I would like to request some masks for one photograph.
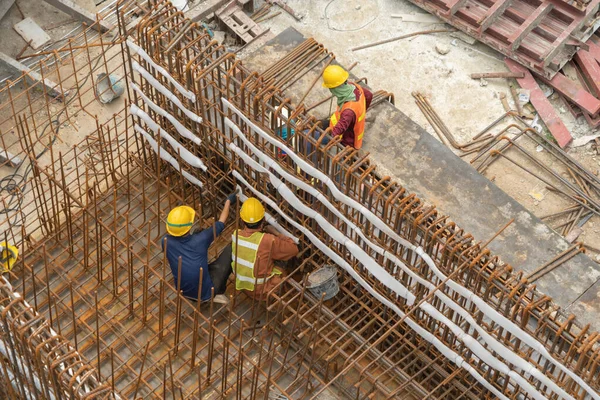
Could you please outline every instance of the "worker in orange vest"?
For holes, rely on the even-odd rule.
[[[337,101],[337,106],[336,110],[329,119],[322,121],[322,128],[327,129],[330,125],[332,128],[332,134],[334,137],[341,136],[341,143],[346,146],[351,146],[359,150],[362,146],[364,133],[366,112],[370,105],[373,95],[369,90],[353,82],[348,81],[349,73],[341,67],[337,65],[330,65],[323,71],[323,87],[328,88]]]

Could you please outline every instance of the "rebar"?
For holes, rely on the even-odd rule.
[[[2,132],[16,128],[9,141],[30,166],[22,204],[1,222],[7,238],[24,250],[8,277],[14,288],[22,288],[22,297],[0,291],[0,307],[9,314],[25,306],[27,313],[2,318],[6,358],[0,357],[0,386],[8,398],[234,398],[309,398],[335,387],[344,398],[491,398],[489,390],[419,334],[412,325],[429,332],[508,398],[529,396],[513,377],[473,357],[454,332],[418,307],[429,303],[467,336],[476,336],[475,325],[575,398],[585,397],[585,388],[557,368],[549,359],[516,338],[496,320],[485,320],[473,297],[461,295],[448,284],[463,286],[533,337],[556,360],[579,375],[593,390],[598,390],[599,362],[597,339],[526,282],[459,227],[390,178],[378,176],[369,157],[331,142],[322,146],[323,132],[305,112],[294,108],[281,91],[331,54],[314,40],[303,45],[261,75],[249,70],[166,2],[155,1],[133,30],[122,26],[129,2],[119,2],[119,35],[112,41],[89,36],[88,47],[75,50],[70,42],[58,53],[70,55],[72,62],[61,64],[59,83],[67,88],[78,85],[66,107],[78,105],[79,117],[88,121],[79,144],[65,150],[52,140],[68,112],[53,111],[47,98],[5,87],[12,100],[0,106]],[[263,304],[231,289],[228,307],[210,301],[204,305],[182,296],[163,253],[164,220],[167,210],[180,203],[194,206],[201,228],[210,228],[222,201],[239,184],[230,172],[236,172],[301,227],[305,227],[328,249],[344,259],[364,281],[406,315],[401,317],[360,287],[346,271],[338,271],[340,291],[333,302],[308,292],[305,275],[334,261],[287,220],[278,220],[282,227],[300,240],[299,258]],[[251,159],[261,152],[295,181],[294,194],[360,249],[375,249],[366,253],[417,298],[413,305],[390,292],[362,263],[342,249],[314,219],[299,213],[272,185],[267,173],[255,173],[247,160],[232,152],[233,144]],[[84,76],[106,71],[123,77],[129,99],[121,110],[97,117],[93,111],[94,81]],[[389,228],[416,248],[404,246],[347,205],[327,209],[323,200],[338,204],[330,187],[296,166],[291,152],[327,175],[343,194],[369,210]],[[194,168],[141,118],[127,111],[131,102],[148,113],[151,119],[209,167],[205,173]],[[129,52],[123,41],[132,40],[195,97],[195,103],[184,97],[153,64]],[[237,222],[232,216],[209,252],[211,260],[230,243]],[[283,126],[295,134],[274,143],[290,146],[286,152],[256,133],[255,125],[273,137]],[[174,95],[168,96],[131,68],[133,59]],[[532,374],[523,374],[531,386],[550,399],[557,395]],[[414,249],[423,248],[446,278],[438,279]],[[136,124],[152,134],[158,145],[157,152],[134,129]],[[595,180],[576,168],[572,173],[591,191]],[[446,307],[439,297],[449,297],[473,322]],[[142,95],[173,117],[181,126],[154,111]],[[179,134],[183,126],[201,140],[199,144]],[[181,105],[202,118],[201,124],[181,112]],[[377,101],[393,100],[391,93],[376,91]],[[241,116],[223,107],[224,98],[241,111]],[[177,161],[177,169],[159,156],[168,153]],[[59,78],[49,65],[42,65],[48,78]],[[246,142],[232,131],[231,123],[245,134]],[[404,269],[389,259],[390,254],[403,263]],[[72,108],[68,109],[70,120],[78,121]],[[5,193],[7,208],[15,202]],[[501,361],[507,354],[492,353]],[[265,324],[257,329],[256,318]]]

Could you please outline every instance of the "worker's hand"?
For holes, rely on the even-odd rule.
[[[268,233],[277,236],[279,235],[279,233],[272,225],[266,224],[263,230],[264,230],[265,233]]]
[[[234,193],[230,194],[227,198],[228,201],[230,201],[230,206],[234,206],[236,204],[237,200],[237,189]]]

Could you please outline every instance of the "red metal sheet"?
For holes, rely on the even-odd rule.
[[[530,94],[530,100],[542,120],[561,148],[566,147],[572,141],[572,137],[569,131],[560,118],[551,104],[546,97],[531,73],[525,68],[512,60],[506,58],[505,61],[509,69],[514,72],[524,72],[526,77],[516,80],[522,88],[529,90]]]
[[[559,72],[550,80],[540,77],[542,81],[552,87],[570,101],[574,103],[584,111],[592,116],[596,116],[600,110],[600,101],[580,85],[566,77],[563,73]]]
[[[600,94],[600,66],[594,57],[587,51],[579,50],[576,54],[574,59],[584,77],[586,82],[591,90],[592,94],[597,98]]]
[[[600,0],[566,2],[559,0],[544,0],[537,2],[529,0],[408,0],[416,5],[435,15],[465,33],[485,43],[540,75],[550,79],[571,59],[578,49],[593,33],[597,25],[590,22],[595,18],[599,8]]]

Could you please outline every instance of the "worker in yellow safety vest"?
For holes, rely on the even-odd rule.
[[[264,300],[266,296],[281,280],[282,271],[275,266],[275,261],[288,261],[299,253],[298,247],[292,239],[281,234],[271,226],[265,224],[265,209],[259,200],[255,198],[248,198],[243,204],[240,210],[240,216],[244,225],[243,229],[234,231],[232,237],[232,268],[236,277],[236,289],[245,291],[255,298]]]
[[[330,65],[323,71],[323,87],[328,88],[337,101],[337,106],[336,110],[329,119],[322,121],[322,128],[326,129],[331,125],[333,137],[341,136],[341,143],[347,146],[351,146],[358,150],[362,147],[365,125],[366,112],[370,105],[373,95],[369,90],[353,82],[348,81],[349,73],[341,67],[337,65]]]

